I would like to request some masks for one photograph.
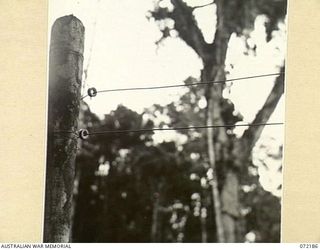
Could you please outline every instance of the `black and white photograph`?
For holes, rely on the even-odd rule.
[[[47,124],[43,241],[54,243],[279,243],[281,239],[281,216],[283,192],[283,167],[285,126],[285,70],[287,46],[287,0],[99,0],[49,0],[48,41]]]

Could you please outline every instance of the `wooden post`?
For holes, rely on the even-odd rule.
[[[75,135],[78,128],[78,121],[83,63],[84,37],[84,27],[80,20],[71,15],[58,18],[52,26],[49,63],[49,83],[48,116],[47,153],[46,176],[45,210],[44,233],[44,242],[69,242],[70,240],[72,197],[75,168],[75,161],[77,145],[77,139]]]

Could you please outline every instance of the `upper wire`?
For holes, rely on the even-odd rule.
[[[113,89],[109,89],[97,91],[97,93],[115,92],[126,91],[145,90],[163,89],[168,88],[186,87],[200,85],[207,85],[221,83],[234,81],[238,81],[250,79],[266,77],[275,76],[277,76],[285,73],[283,72],[278,72],[280,73],[275,73],[259,75],[249,76],[223,80],[211,81],[198,82],[194,83],[180,84],[170,85],[143,87],[122,88]],[[80,98],[82,100],[90,95],[86,95]]]

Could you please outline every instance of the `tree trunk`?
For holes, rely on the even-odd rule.
[[[159,194],[157,193],[155,193],[154,201],[153,205],[152,218],[151,235],[151,242],[155,243],[156,242],[158,241],[158,232],[159,208]]]
[[[210,183],[211,183],[214,212],[215,217],[216,229],[217,238],[218,242],[222,243],[225,241],[224,236],[224,231],[222,221],[220,200],[218,188],[218,179],[216,171],[215,151],[214,147],[213,134],[213,129],[208,129],[207,136],[208,153],[209,159],[210,168],[212,169],[212,179]],[[212,112],[213,104],[212,99],[209,99],[208,105],[207,120],[207,125],[212,127],[213,123]]]
[[[217,233],[217,238],[218,242],[230,242],[227,240],[234,238],[233,234],[230,236],[234,230],[229,230],[230,226],[227,219],[225,219],[227,215],[222,209],[225,202],[224,197],[219,194],[218,184],[217,167],[226,168],[225,164],[222,166],[216,166],[216,162],[225,162],[228,158],[228,139],[225,128],[222,127],[217,129],[208,129],[207,139],[209,162],[213,173],[212,190]],[[217,4],[217,12],[218,20],[217,29],[213,45],[213,57],[208,61],[204,60],[204,69],[202,73],[202,81],[221,81],[225,80],[225,62],[228,45],[231,34],[224,26],[220,11],[221,11],[220,0]],[[224,122],[221,116],[221,102],[223,98],[222,94],[223,90],[223,83],[220,83],[208,86],[206,95],[207,99],[207,125],[224,125]]]
[[[225,242],[230,242],[228,243],[236,242],[236,237],[237,233],[236,231],[237,225],[236,225],[240,207],[239,202],[238,193],[239,185],[238,176],[232,171],[230,169],[226,175],[223,187],[221,192],[222,208],[222,213],[223,213],[222,217],[225,234]]]
[[[216,135],[209,133],[211,130],[208,131],[208,150],[209,158],[212,150],[216,156],[215,162],[220,162],[221,166],[216,166],[215,169],[216,172],[218,167],[222,169],[225,174],[220,193],[220,207],[221,225],[217,224],[218,238],[218,242],[236,242],[236,219],[238,215],[239,204],[238,195],[238,176],[233,172],[228,164],[230,158],[229,149],[229,145],[230,143],[225,128],[220,128],[215,130],[214,129]],[[209,75],[211,81],[218,81],[225,80],[225,61],[229,42],[232,32],[227,26],[225,3],[223,0],[216,0],[217,14],[217,28],[213,44],[213,54],[211,75]],[[207,123],[209,123],[209,119],[212,119],[211,124],[218,125],[224,125],[224,122],[221,116],[221,102],[223,98],[222,93],[224,84],[220,83],[208,87],[207,94],[207,101],[208,105],[207,114]],[[216,188],[212,187],[214,193]],[[223,228],[221,229],[218,228],[219,225]],[[209,145],[213,143],[213,147]],[[223,232],[223,236],[219,235]]]
[[[151,242],[156,243],[154,242],[159,242],[160,238],[160,234],[159,230],[160,225],[159,224],[160,220],[159,215],[160,217],[160,198],[163,184],[160,181],[157,186],[156,191],[154,194],[154,198],[152,214],[151,236]]]
[[[82,73],[84,40],[84,28],[81,22],[75,17],[71,15],[58,18],[52,28],[51,36],[49,70],[49,87],[48,120],[47,155],[45,210],[44,242],[70,242],[70,235],[73,185],[75,168],[74,164],[76,155],[77,141],[75,134],[77,130],[77,121],[79,113],[79,105]]]

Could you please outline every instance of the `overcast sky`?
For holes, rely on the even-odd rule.
[[[137,1],[127,0],[50,0],[49,5],[49,28],[58,17],[72,14],[79,18],[85,26],[85,41],[84,68],[88,65],[89,60],[88,76],[84,91],[89,87],[94,87],[98,90],[118,88],[154,86],[173,84],[181,84],[188,76],[199,77],[202,66],[199,58],[184,42],[177,38],[166,39],[158,49],[155,43],[161,36],[158,25],[146,18],[147,12],[153,9],[153,0],[141,0]],[[234,67],[227,78],[233,78],[263,74],[276,73],[283,60],[286,49],[285,36],[278,34],[273,41],[268,44],[265,41],[264,24],[264,17],[259,17],[256,22],[256,29],[251,35],[251,42],[257,44],[257,55],[243,55],[244,45],[242,38],[232,37],[227,57],[227,68],[232,63]],[[115,93],[101,93],[91,100],[87,97],[86,101],[92,110],[101,117],[121,104],[139,112],[155,103],[164,105],[178,99],[184,88],[174,88],[176,89],[123,92]],[[235,103],[236,108],[244,117],[244,122],[251,122],[259,109],[260,109],[274,84],[274,77],[270,77],[234,82],[230,92],[224,94]],[[199,25],[207,41],[211,42],[214,35],[214,5],[196,10],[195,14]],[[283,143],[283,126],[271,126],[265,128],[262,138],[273,136],[277,145]],[[269,122],[284,122],[284,99],[283,97]],[[189,5],[200,5],[211,2],[209,0],[188,0]],[[165,132],[157,133],[158,140],[169,137],[173,133]],[[240,134],[245,128],[238,128],[236,133]],[[284,25],[280,28],[285,29]]]

